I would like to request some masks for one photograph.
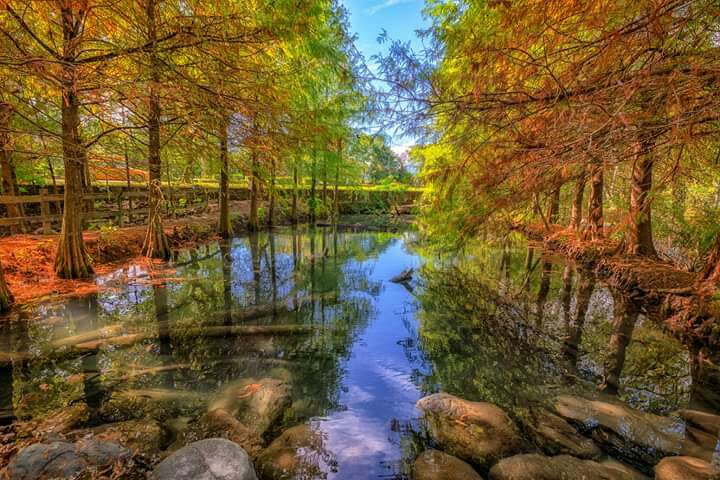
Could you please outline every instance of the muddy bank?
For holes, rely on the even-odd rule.
[[[541,225],[513,225],[513,229],[523,233],[530,241],[539,242],[543,249],[554,252],[592,269],[596,275],[612,288],[625,292],[647,312],[648,316],[685,342],[698,348],[720,346],[720,326],[718,322],[720,306],[717,300],[717,285],[703,280],[701,274],[682,270],[668,262],[637,256],[617,255],[617,244],[609,240],[598,242],[577,240],[570,232],[559,226],[552,226],[549,231]]]

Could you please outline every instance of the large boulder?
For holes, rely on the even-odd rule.
[[[617,462],[604,463],[595,461],[578,459],[569,455],[562,455],[551,457],[535,454],[522,454],[500,460],[496,465],[490,469],[490,480],[572,480],[576,479],[591,480],[637,480],[646,479],[643,475],[631,468]]]
[[[720,470],[712,464],[701,459],[685,456],[678,456],[674,457],[667,457],[660,461],[655,467],[655,480],[716,480],[720,479]]]
[[[482,480],[482,478],[469,464],[455,457],[433,449],[429,449],[422,453],[416,460],[413,466],[413,480]]]
[[[438,393],[420,399],[415,406],[424,414],[433,436],[443,450],[462,459],[483,467],[488,467],[500,459],[519,451],[521,441],[513,422],[503,410],[490,403],[468,401],[445,393]]]
[[[116,443],[99,441],[94,439],[84,439],[74,443],[64,442],[36,443],[25,448],[13,457],[7,468],[7,475],[10,480],[30,480],[52,478],[70,478],[79,473],[87,470],[104,468],[129,459],[131,455],[130,450]]]
[[[529,411],[529,419],[525,424],[525,429],[536,445],[547,454],[552,455],[568,454],[582,459],[594,459],[600,457],[602,452],[593,440],[582,435],[575,428],[562,418],[542,408],[534,408]]]
[[[160,425],[155,421],[151,419],[135,420],[105,424],[96,427],[69,432],[68,437],[75,439],[86,438],[94,438],[98,440],[113,442],[127,447],[136,453],[141,453],[145,455],[155,455],[160,451],[163,441],[164,433]]]
[[[553,405],[555,412],[566,420],[579,424],[584,428],[592,431],[593,438],[607,450],[638,464],[651,466],[656,464],[663,457],[675,455],[688,455],[698,457],[708,461],[712,460],[718,436],[713,437],[682,418],[677,417],[665,417],[635,410],[623,404],[586,399],[573,396],[565,395],[556,398]]]
[[[226,439],[212,438],[190,444],[177,451],[156,466],[151,476],[152,480],[257,480],[256,473],[248,455],[240,446]]]
[[[324,439],[321,433],[315,430],[312,426],[303,424],[289,429],[284,432],[267,447],[256,459],[256,464],[260,480],[285,480],[325,478],[324,473],[330,469],[333,462],[331,457],[324,447]]]
[[[228,412],[257,435],[261,436],[274,424],[281,418],[286,409],[291,403],[290,389],[285,381],[274,378],[250,379],[235,382],[225,387],[209,404],[208,411],[221,410]]]

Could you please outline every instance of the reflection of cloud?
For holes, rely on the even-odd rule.
[[[376,455],[382,455],[388,450],[387,429],[387,423],[369,418],[362,412],[349,410],[333,416],[332,420],[320,423],[320,428],[327,435],[328,443],[340,466],[355,467],[358,462]]]
[[[384,1],[367,9],[366,10],[367,15],[373,15],[384,9],[392,7],[397,5],[409,3],[412,3],[416,0],[384,0]]]
[[[390,368],[376,363],[374,367],[381,378],[385,381],[388,386],[393,387],[399,392],[407,394],[413,397],[418,396],[417,387],[411,380],[409,373]]]
[[[356,385],[351,385],[347,394],[347,402],[351,404],[360,403],[370,402],[375,398],[372,394],[367,391]]]

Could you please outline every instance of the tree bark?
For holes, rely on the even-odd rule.
[[[275,197],[276,193],[275,189],[276,185],[276,161],[274,155],[271,159],[270,181],[269,198],[267,225],[270,227],[274,224],[275,211]]]
[[[560,203],[560,187],[556,187],[551,193],[549,200],[547,214],[547,221],[551,224],[555,224],[558,222]]]
[[[590,186],[587,215],[587,224],[584,239],[597,240],[604,237],[604,228],[603,203],[604,171],[602,162],[596,160],[592,165],[590,171]]]
[[[15,167],[12,158],[12,147],[9,126],[14,110],[11,104],[0,101],[0,167],[2,171],[2,191],[4,195],[15,196],[19,195],[15,172]],[[20,217],[24,216],[22,203],[10,203],[6,205],[8,217]],[[24,226],[21,222],[20,226],[12,225],[10,228],[12,234],[24,231]]]
[[[228,122],[224,120],[220,129],[220,162],[221,166],[220,177],[220,206],[219,235],[224,239],[230,238],[233,234],[232,224],[230,220],[229,205],[229,163],[228,140]]]
[[[64,203],[61,233],[55,260],[55,273],[62,278],[81,278],[89,276],[92,272],[88,257],[85,251],[82,235],[83,225],[83,204],[85,156],[85,148],[80,138],[80,119],[79,112],[80,102],[77,93],[78,70],[75,63],[77,51],[79,47],[84,14],[78,14],[73,9],[74,2],[64,1],[61,6],[61,15],[63,27],[63,60],[61,90],[61,115],[63,159],[65,172]]]
[[[248,229],[251,231],[255,231],[259,230],[258,206],[259,186],[259,173],[258,154],[254,150],[251,155],[250,195],[250,213],[248,225]]]
[[[11,307],[14,302],[14,299],[5,279],[1,262],[0,264],[0,312],[6,311]]]
[[[584,167],[575,183],[573,195],[573,200],[571,209],[570,228],[579,233],[582,219],[582,205],[584,196],[584,192],[587,181],[587,177],[585,169]]]
[[[292,223],[297,225],[298,221],[298,203],[297,205],[298,197],[298,169],[296,163],[293,166],[293,190],[292,194],[291,215]]]
[[[600,388],[603,392],[615,395],[618,393],[622,370],[625,362],[626,350],[631,340],[633,331],[639,314],[638,308],[633,304],[629,298],[621,294],[614,294],[613,321],[613,326],[607,349],[608,354],[605,361],[604,370],[604,381]]]
[[[310,205],[310,220],[312,225],[315,225],[317,220],[316,211],[317,204],[316,195],[316,184],[317,180],[316,176],[317,158],[316,159],[317,153],[313,151],[312,163],[311,180]]]
[[[651,204],[652,176],[654,164],[654,159],[651,153],[647,153],[647,147],[639,147],[640,149],[633,167],[631,185],[630,210],[629,214],[630,222],[623,243],[624,254],[639,255],[653,257],[657,256],[653,241],[651,215]]]
[[[162,224],[162,216],[163,196],[161,182],[161,150],[160,133],[161,109],[159,92],[161,64],[156,51],[157,32],[156,15],[156,0],[146,0],[147,40],[150,45],[150,75],[148,124],[149,146],[148,150],[149,180],[148,188],[149,202],[148,224],[142,250],[143,255],[153,258],[169,259],[171,255],[171,249]]]
[[[339,217],[339,178],[340,164],[342,160],[342,152],[343,144],[342,139],[338,139],[338,158],[336,164],[335,175],[334,198],[334,215],[336,222]]]

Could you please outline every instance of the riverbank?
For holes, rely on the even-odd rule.
[[[687,343],[696,344],[700,347],[720,347],[720,326],[718,322],[720,306],[717,300],[719,291],[716,285],[703,279],[700,273],[683,270],[669,262],[637,256],[617,255],[617,243],[610,240],[594,241],[579,240],[569,231],[560,225],[553,225],[548,229],[543,225],[531,224],[527,225],[513,225],[512,229],[522,232],[530,241],[541,243],[543,249],[554,252],[592,269],[596,275],[611,287],[625,292],[634,299],[640,302],[650,318],[655,319],[673,334]]]
[[[35,235],[23,234],[0,238],[0,252],[6,280],[18,306],[32,303],[52,297],[79,296],[96,292],[99,287],[92,276],[86,279],[72,280],[58,278],[54,272],[54,261],[59,235]],[[140,256],[146,228],[145,224],[127,227],[86,231],[83,235],[87,252],[90,256],[96,275],[106,274],[127,264],[155,264],[163,262]],[[164,220],[165,232],[174,251],[196,247],[219,238],[217,230],[218,218],[217,206],[212,205],[202,214]],[[341,219],[340,227],[379,229],[395,231],[412,224],[412,216],[371,215],[352,215]],[[250,201],[233,201],[230,208],[233,213],[233,226],[235,234],[246,233]],[[282,217],[276,220],[277,226],[290,225],[290,219]],[[318,227],[332,224],[319,222]]]

